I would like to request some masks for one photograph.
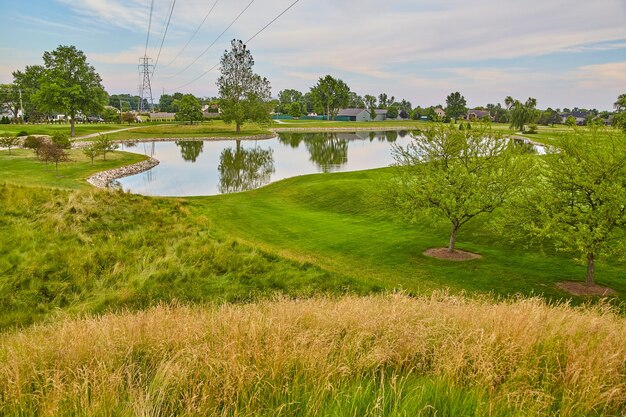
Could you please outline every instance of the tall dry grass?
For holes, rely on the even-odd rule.
[[[161,306],[137,313],[115,314],[38,326],[2,335],[0,342],[0,415],[108,415],[162,416],[177,415],[302,415],[313,416],[340,415],[500,415],[623,416],[626,405],[626,319],[602,306],[575,308],[565,305],[549,306],[537,298],[508,301],[473,300],[441,294],[417,299],[399,295],[302,300],[279,300],[247,305],[227,305],[211,308],[176,306]]]

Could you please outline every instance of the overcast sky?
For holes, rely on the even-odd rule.
[[[537,98],[539,107],[580,107],[610,109],[618,95],[626,92],[626,0],[476,0],[472,1],[434,0],[301,0],[248,45],[256,62],[255,71],[271,80],[274,97],[281,89],[292,88],[305,92],[322,76],[329,74],[342,79],[359,95],[386,93],[422,106],[443,104],[449,92],[460,91],[471,106],[502,102],[507,95],[522,99],[530,96]],[[61,45],[73,45],[82,50],[101,76],[108,93],[136,93],[140,82],[137,64],[145,49],[151,0],[0,0],[0,83],[12,82],[11,71],[42,62],[41,55]],[[199,96],[216,96],[217,69],[191,82],[216,64],[232,38],[247,40],[291,4],[295,0],[255,0],[213,46],[208,48],[252,0],[177,0],[152,84],[155,102],[162,92],[190,92]],[[156,60],[172,0],[155,0],[147,55]],[[213,5],[213,10],[186,49],[182,50]]]

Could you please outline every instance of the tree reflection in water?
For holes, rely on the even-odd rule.
[[[304,140],[307,149],[310,155],[310,160],[316,164],[323,172],[334,172],[347,163],[348,147],[348,139],[344,138],[340,138],[335,134],[329,134],[324,137],[309,138]]]
[[[180,148],[181,155],[183,159],[188,162],[196,162],[197,157],[202,153],[204,145],[204,141],[175,141],[176,145]]]
[[[273,154],[273,149],[267,149],[256,148],[248,149],[242,149],[239,140],[235,149],[227,148],[223,150],[220,156],[219,173],[220,171],[220,183],[219,185],[220,193],[224,194],[251,190],[270,183],[271,175],[275,172]]]

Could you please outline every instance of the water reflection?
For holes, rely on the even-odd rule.
[[[176,145],[180,148],[181,156],[185,161],[195,163],[198,157],[203,151],[204,143],[203,141],[175,141]]]
[[[120,183],[124,190],[147,195],[172,196],[211,195],[250,190],[275,181],[300,175],[323,172],[352,171],[390,166],[394,161],[391,152],[391,144],[395,143],[405,146],[411,141],[412,132],[380,132],[361,131],[354,133],[333,132],[329,133],[282,133],[276,138],[260,141],[177,141],[149,143],[141,143],[129,151],[153,156],[160,161],[159,165],[146,172],[120,179]]]
[[[274,164],[273,153],[272,149],[262,149],[257,147],[248,149],[242,149],[240,141],[236,141],[236,149],[227,148],[222,151],[218,168],[220,174],[219,181],[219,189],[221,194],[252,190],[260,187],[269,183],[272,175],[275,171]]]

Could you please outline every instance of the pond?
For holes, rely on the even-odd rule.
[[[393,144],[406,146],[418,132],[396,131],[381,132],[331,133],[281,133],[275,138],[266,140],[180,141],[147,142],[122,146],[122,150],[150,155],[159,160],[159,165],[145,172],[117,180],[124,190],[138,194],[156,196],[201,196],[231,193],[251,190],[279,180],[306,174],[355,171],[389,166],[394,163],[392,151]],[[528,147],[532,153],[533,145],[519,144]]]
[[[410,142],[412,134],[405,131],[383,132],[329,133],[283,133],[272,139],[253,141],[248,140],[143,142],[133,146],[123,145],[122,150],[149,155],[159,160],[160,164],[148,171],[117,180],[123,189],[138,194],[156,196],[192,196],[213,195],[251,190],[279,180],[305,174],[363,170],[389,166],[394,162],[391,150],[393,143],[404,146]]]

